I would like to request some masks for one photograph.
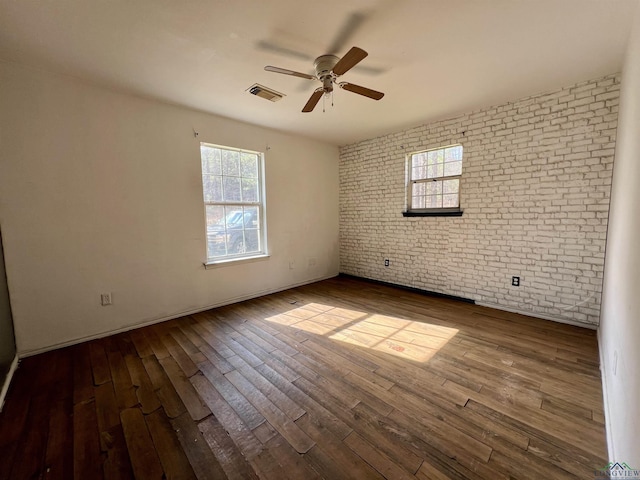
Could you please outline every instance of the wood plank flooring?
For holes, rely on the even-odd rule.
[[[577,479],[594,478],[594,471],[607,464],[596,332],[444,299],[434,298],[350,278],[337,278],[24,359],[14,377],[0,421],[0,479],[267,479]]]

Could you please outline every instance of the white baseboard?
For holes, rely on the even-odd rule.
[[[301,286],[336,277],[337,274],[334,275],[324,276],[294,284],[256,292],[250,294],[227,299],[221,302],[189,310],[173,313],[169,315],[153,319],[143,320],[139,323],[129,325],[113,330],[106,331],[83,337],[76,338],[63,342],[36,349],[28,350],[22,350],[18,352],[18,357],[23,358],[81,343],[92,340],[136,329],[193,314],[247,300],[283,291]]]
[[[550,316],[533,312],[520,310],[496,304],[480,302],[475,302],[476,305],[482,306],[495,309],[532,317],[556,322],[590,329],[593,330],[598,330],[598,325],[580,322],[567,319]]]
[[[603,406],[605,421],[605,429],[607,444],[608,460],[613,462],[616,457],[614,449],[614,445],[611,437],[612,432],[610,422],[610,404],[608,399],[607,380],[605,362],[605,356],[601,346],[602,345],[601,338],[601,332],[598,328],[598,347],[600,359],[600,366],[603,401]]]
[[[15,372],[17,370],[19,359],[18,355],[16,354],[12,362],[9,370],[4,380],[3,386],[0,392],[0,413],[4,405],[4,403],[9,387],[10,383]]]

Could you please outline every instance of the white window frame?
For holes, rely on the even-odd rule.
[[[200,147],[206,146],[223,150],[254,154],[258,156],[258,177],[257,181],[258,195],[258,201],[205,201],[205,188],[204,177],[205,173],[202,169],[202,154],[200,154],[201,166],[201,178],[204,212],[205,238],[205,256],[206,260],[204,264],[206,267],[259,259],[268,257],[267,238],[266,211],[265,178],[265,154],[261,152],[215,144],[207,142],[200,142]],[[238,207],[240,210],[243,207],[257,207],[258,211],[259,222],[258,231],[260,247],[258,251],[238,253],[231,253],[214,257],[209,255],[209,236],[207,220],[207,206]]]
[[[416,179],[412,178],[413,166],[413,160],[415,156],[435,151],[444,150],[455,147],[460,147],[463,152],[460,162],[464,162],[464,147],[460,144],[452,144],[408,153],[406,159],[406,176],[407,180],[406,189],[406,213],[423,214],[454,214],[461,213],[461,186],[462,172],[458,175],[446,175]],[[458,205],[454,207],[442,207],[414,208],[412,204],[414,187],[419,184],[449,180],[454,180],[458,179]]]

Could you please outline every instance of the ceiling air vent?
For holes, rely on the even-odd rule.
[[[247,91],[252,94],[266,99],[275,102],[283,98],[285,95],[262,85],[258,84],[254,84],[254,85],[250,87]]]

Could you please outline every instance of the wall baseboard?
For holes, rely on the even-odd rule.
[[[2,389],[0,392],[0,413],[4,405],[4,402],[13,376],[18,367],[19,358],[17,353],[11,364],[9,371],[8,371],[3,384]]]
[[[409,286],[373,279],[345,273],[339,273],[340,277],[355,279],[372,283],[401,289],[423,295],[449,299],[472,304],[476,303],[474,300],[463,297],[456,296]]]
[[[145,320],[135,324],[126,326],[113,330],[106,331],[91,335],[72,339],[67,341],[36,349],[28,350],[20,350],[17,355],[20,359],[89,341],[129,331],[170,320],[224,306],[283,291],[305,285],[336,277],[337,273],[289,285],[256,292],[246,295],[231,298],[218,303],[212,304],[194,309],[178,312],[165,316],[157,318]]]
[[[528,311],[520,310],[496,304],[481,302],[476,302],[477,305],[522,315],[560,323],[594,330],[598,330],[598,325],[578,322],[572,320],[555,317]]]
[[[598,328],[597,334],[599,355],[600,357],[600,368],[602,388],[603,406],[605,421],[605,431],[607,444],[608,460],[613,462],[616,457],[614,449],[614,444],[612,438],[612,432],[610,422],[610,403],[608,399],[607,380],[605,362],[605,356],[601,346],[602,346],[601,335],[601,330]]]

